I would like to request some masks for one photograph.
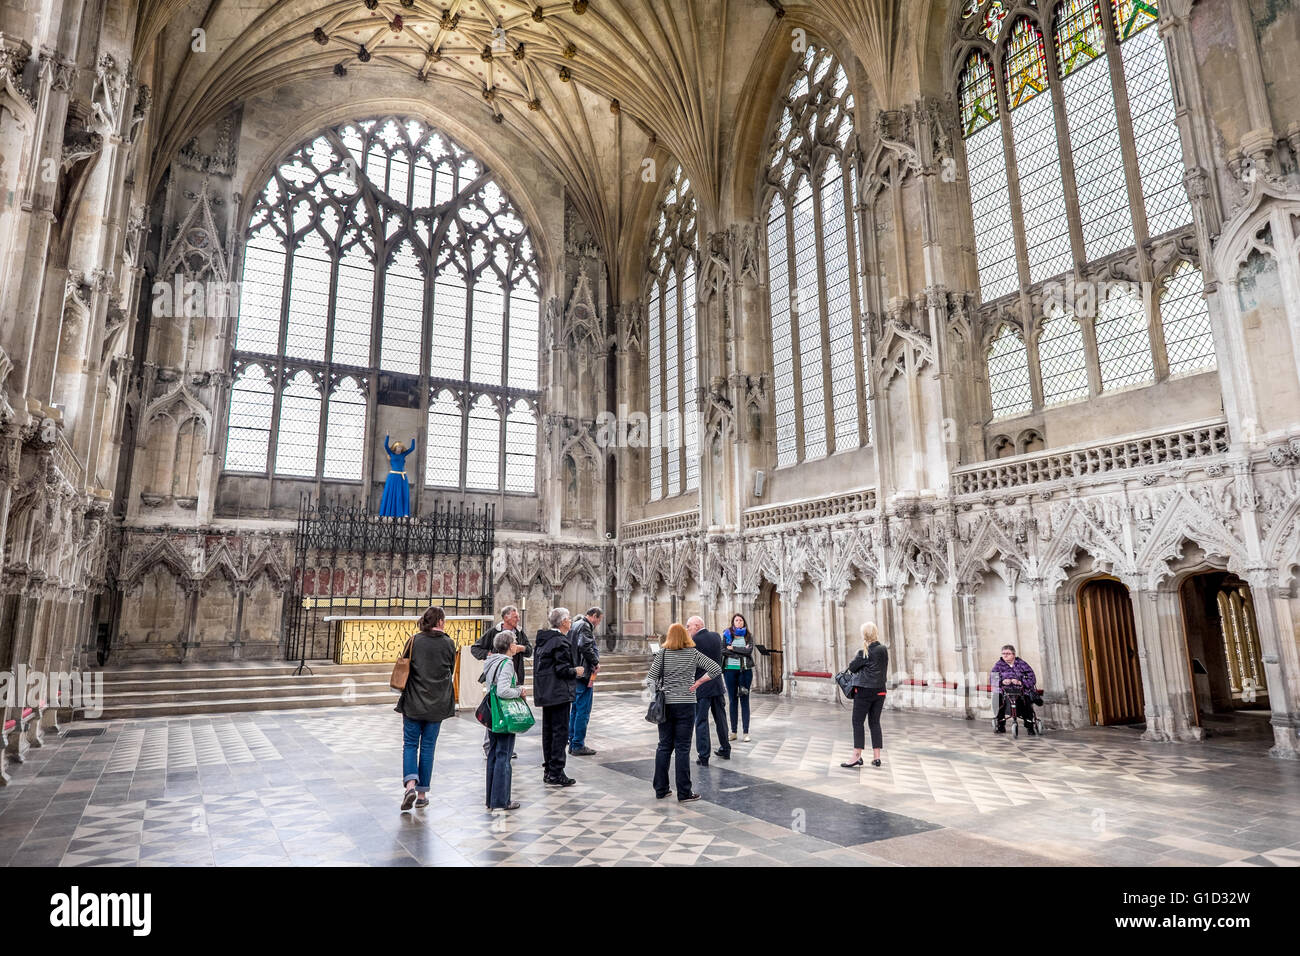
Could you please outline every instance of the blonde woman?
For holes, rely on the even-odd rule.
[[[849,670],[852,674],[853,703],[852,724],[854,739],[854,760],[840,764],[845,768],[860,768],[864,765],[862,757],[865,741],[864,722],[870,726],[873,752],[872,767],[881,767],[882,736],[880,718],[886,694],[886,678],[888,666],[888,649],[879,642],[878,629],[874,623],[866,622],[861,627],[863,647],[849,664]]]
[[[652,685],[662,684],[667,713],[666,719],[659,725],[659,740],[656,752],[653,785],[657,797],[661,799],[673,793],[668,784],[668,768],[674,752],[676,756],[675,777],[679,803],[700,799],[700,795],[693,792],[689,768],[691,744],[696,721],[696,690],[707,681],[721,679],[722,669],[718,663],[701,653],[682,624],[674,622],[669,628],[663,651],[655,656],[648,678]],[[704,671],[703,677],[696,678],[697,671]]]

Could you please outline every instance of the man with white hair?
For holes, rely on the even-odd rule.
[[[708,680],[696,692],[696,735],[697,763],[702,766],[708,766],[710,757],[709,720],[711,714],[716,727],[720,744],[715,754],[723,759],[730,759],[731,748],[727,731],[725,700],[725,687],[722,681]],[[722,668],[722,640],[720,635],[706,629],[701,616],[691,616],[686,623],[686,629],[698,650]],[[705,671],[697,669],[696,678],[702,677]]]
[[[542,741],[544,765],[544,784],[565,787],[573,785],[576,781],[565,773],[570,708],[575,695],[575,681],[586,673],[584,666],[574,662],[568,634],[572,623],[568,608],[556,607],[548,613],[548,627],[537,632],[534,663],[534,701],[542,710]]]

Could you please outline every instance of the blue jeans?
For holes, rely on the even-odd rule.
[[[729,712],[731,733],[737,733],[737,705],[739,701],[744,733],[749,733],[750,713],[750,701],[749,697],[753,674],[753,670],[724,670],[723,674],[729,699]]]
[[[487,791],[486,802],[489,808],[506,808],[510,802],[512,763],[511,757],[515,742],[516,734],[490,733],[491,745],[487,758]]]
[[[421,794],[427,794],[430,787],[435,747],[440,728],[440,722],[416,720],[403,716],[403,763],[404,781],[416,781],[416,791]]]
[[[585,746],[585,737],[592,707],[594,688],[586,686],[581,678],[576,686],[576,692],[569,720],[568,744],[570,751],[581,749]]]

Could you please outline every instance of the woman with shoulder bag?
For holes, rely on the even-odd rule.
[[[510,800],[513,750],[517,734],[492,732],[489,727],[490,746],[487,756],[487,783],[486,806],[491,812],[517,810],[521,804]],[[522,645],[515,643],[514,631],[502,630],[493,637],[490,654],[484,662],[483,675],[490,694],[494,691],[499,700],[525,698],[525,690],[517,685],[516,672],[512,658],[524,649]]]
[[[663,650],[654,658],[648,677],[651,685],[662,685],[666,710],[666,718],[659,725],[659,740],[656,752],[653,784],[656,796],[661,799],[673,793],[668,786],[668,767],[674,753],[676,757],[675,775],[679,803],[700,799],[700,795],[693,792],[690,774],[690,754],[696,720],[696,690],[708,680],[720,678],[722,671],[718,664],[699,651],[683,625],[674,622],[669,629]],[[705,671],[705,675],[696,680],[697,669]]]
[[[403,769],[405,789],[401,805],[402,811],[427,807],[435,748],[441,722],[455,715],[453,675],[457,653],[454,642],[441,628],[446,617],[441,607],[434,606],[426,610],[418,622],[419,632],[412,637],[408,646],[409,671],[395,710],[403,715]]]
[[[873,752],[872,766],[881,767],[882,736],[880,718],[885,700],[888,663],[888,649],[879,642],[877,627],[873,622],[862,624],[861,631],[864,645],[849,665],[853,698],[852,724],[854,739],[854,756],[852,761],[840,764],[845,768],[861,768],[863,764],[862,756],[865,742],[864,722],[870,726]]]

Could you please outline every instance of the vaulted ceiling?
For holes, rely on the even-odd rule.
[[[624,257],[624,223],[645,200],[637,186],[641,159],[660,147],[683,165],[695,188],[705,223],[711,222],[724,205],[738,125],[765,123],[769,111],[752,99],[762,93],[768,106],[796,27],[836,39],[843,55],[856,57],[877,106],[897,105],[914,98],[931,17],[940,21],[952,0],[822,0],[783,4],[768,0],[363,0],[141,0],[134,57],[154,91],[152,142],[155,183],[174,152],[234,104],[307,78],[328,102],[332,83],[343,97],[344,77],[417,96],[426,88],[429,100],[445,110],[475,111],[518,132],[563,179],[576,206],[615,262]]]

